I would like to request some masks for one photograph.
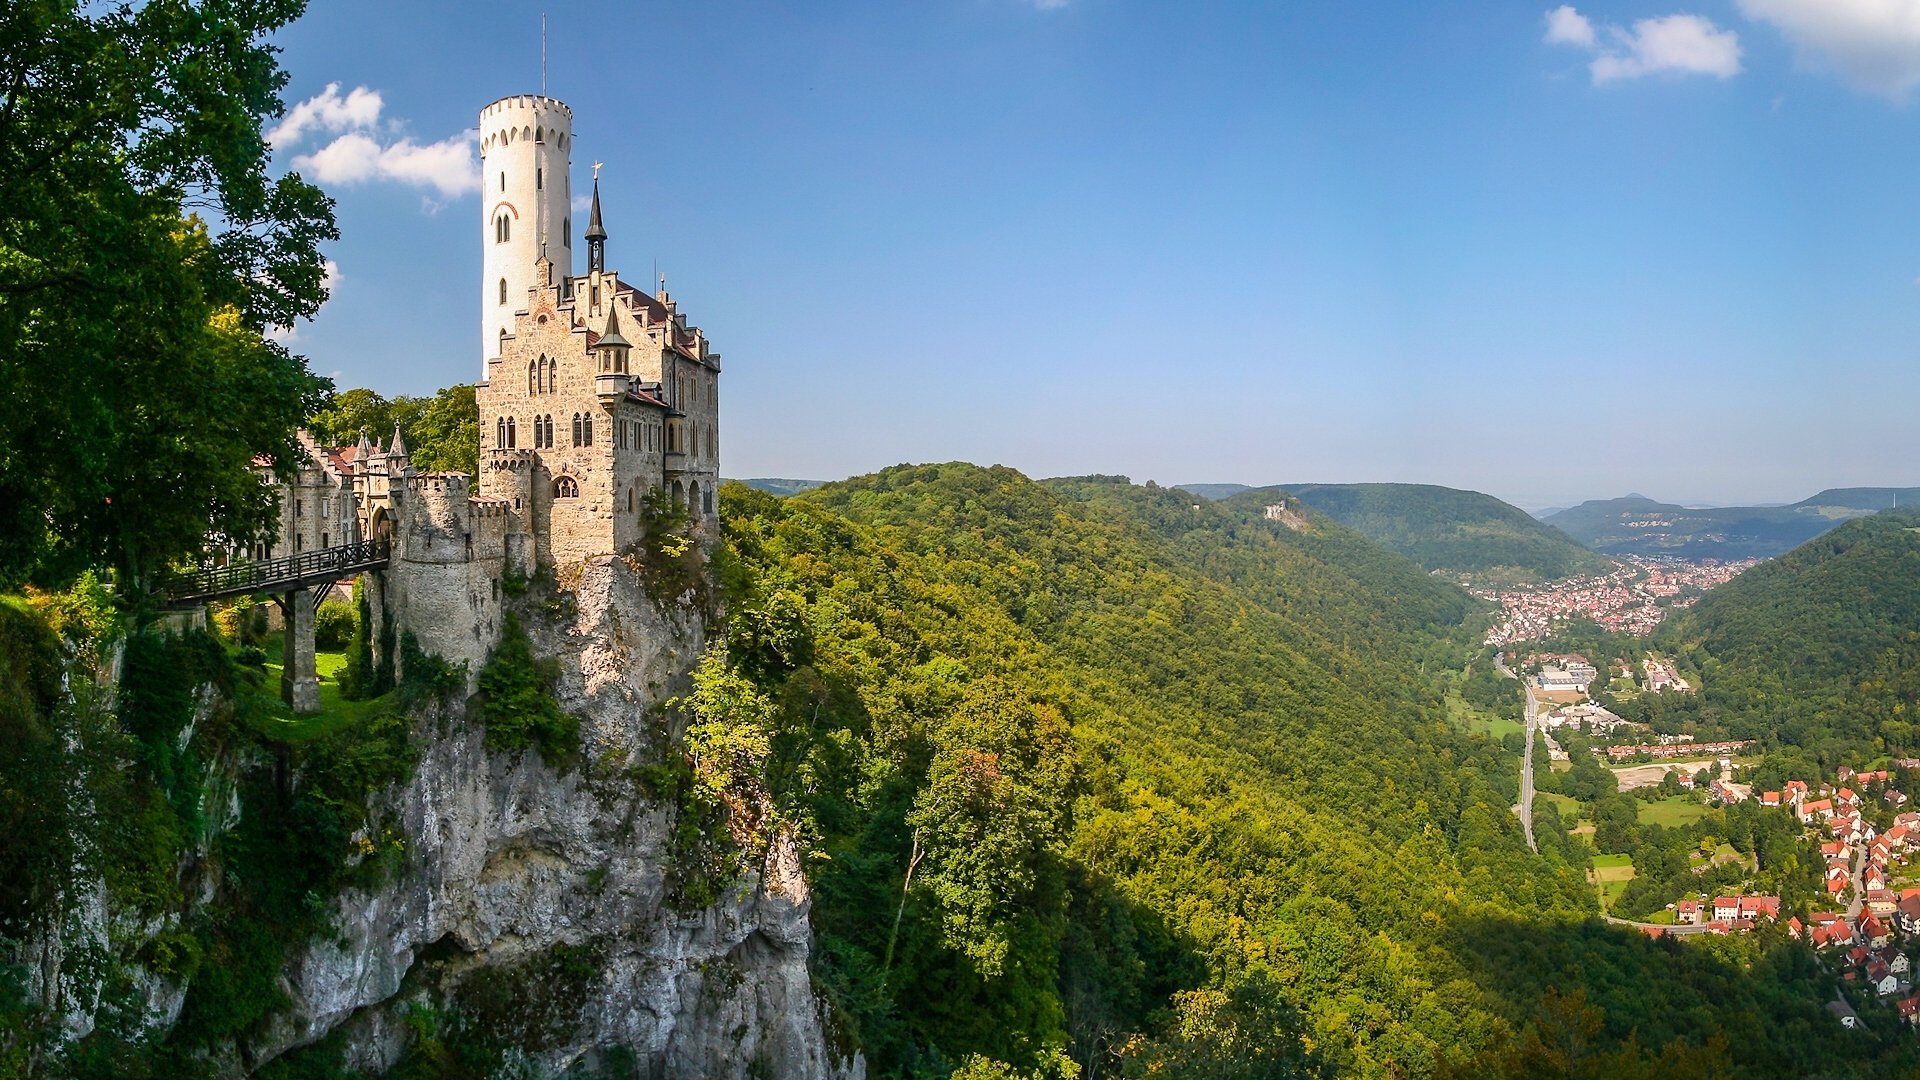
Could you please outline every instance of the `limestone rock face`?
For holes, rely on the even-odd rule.
[[[701,627],[662,614],[621,561],[608,559],[586,566],[567,604],[531,604],[523,618],[537,654],[561,660],[560,706],[581,721],[582,761],[562,771],[548,766],[534,750],[512,756],[488,753],[479,724],[455,715],[421,721],[422,754],[410,783],[387,796],[386,816],[399,824],[407,848],[405,866],[376,891],[348,891],[335,900],[336,941],[313,942],[287,969],[292,1007],[278,1027],[243,1055],[256,1063],[345,1027],[354,1065],[375,1070],[390,1065],[404,1049],[403,1019],[429,987],[508,1006],[491,1023],[506,1024],[536,1075],[623,1059],[649,1077],[847,1077],[863,1075],[860,1059],[840,1060],[829,1047],[823,1006],[810,989],[808,891],[792,846],[775,842],[761,867],[705,910],[676,912],[665,891],[674,810],[649,799],[631,770],[658,761],[667,739],[656,704],[679,691],[703,643]]]

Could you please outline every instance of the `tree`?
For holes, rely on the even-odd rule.
[[[1054,856],[1063,845],[1073,756],[1066,726],[1056,709],[1025,700],[999,679],[970,686],[965,699],[935,734],[937,749],[908,822],[925,840],[928,867],[923,879],[938,898],[947,943],[967,956],[982,974],[997,976],[1004,968],[1013,936],[1009,925],[1017,911],[1029,905],[1058,870]]]
[[[210,529],[241,538],[263,534],[275,513],[273,495],[250,471],[257,454],[291,461],[294,430],[324,387],[300,359],[262,334],[313,314],[325,297],[319,243],[336,237],[330,199],[296,176],[269,179],[262,123],[282,110],[277,94],[286,80],[264,38],[302,12],[302,0],[267,0],[246,4],[165,0],[102,9],[72,0],[21,0],[0,17],[0,279],[0,504],[0,584],[64,582],[89,565],[111,565],[124,597],[165,564],[198,551]]]
[[[323,405],[307,420],[306,428],[316,443],[325,446],[345,446],[354,444],[363,434],[384,444],[396,427],[394,404],[375,391],[365,388],[354,388],[329,395]]]
[[[470,383],[441,388],[431,399],[407,399],[422,402],[420,413],[410,425],[404,416],[400,420],[415,466],[430,471],[462,472],[475,477],[478,473],[479,426],[475,389]]]
[[[307,429],[316,442],[328,446],[352,446],[363,434],[383,443],[391,437],[397,426],[408,448],[412,465],[425,471],[459,472],[476,477],[479,436],[475,389],[469,383],[443,388],[430,398],[401,395],[389,399],[368,388],[355,388],[329,396],[307,421]]]

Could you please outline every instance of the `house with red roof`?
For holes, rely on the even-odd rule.
[[[1891,935],[1886,926],[1879,918],[1870,913],[1863,913],[1856,922],[1859,937],[1869,948],[1878,949],[1887,945],[1891,939]]]
[[[1808,823],[1815,820],[1825,820],[1831,818],[1834,813],[1833,801],[1826,799],[1798,803],[1797,814],[1802,823]]]

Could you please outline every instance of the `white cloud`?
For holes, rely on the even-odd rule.
[[[1832,71],[1856,89],[1901,101],[1920,81],[1920,0],[1737,0],[1740,11],[1749,18],[1772,25],[1794,46],[1803,67]]]
[[[311,129],[337,132],[351,129],[364,130],[372,129],[378,122],[383,106],[382,94],[362,86],[355,88],[343,97],[340,93],[340,83],[329,83],[322,93],[294,106],[267,135],[267,140],[277,148],[284,148],[299,142]]]
[[[1592,48],[1596,40],[1595,32],[1590,21],[1570,5],[1564,5],[1547,13],[1545,20],[1547,25],[1546,42],[1554,44],[1565,44],[1585,48]]]
[[[1636,21],[1631,31],[1609,28],[1620,49],[1602,52],[1589,67],[1596,83],[1663,72],[1711,75],[1725,80],[1741,71],[1741,51],[1735,31],[1719,29],[1705,17],[1678,14]]]
[[[474,152],[478,132],[471,130],[432,143],[418,143],[408,136],[389,141],[380,134],[383,100],[381,93],[360,85],[342,96],[339,83],[330,83],[322,93],[294,106],[267,137],[278,151],[292,148],[313,132],[341,133],[323,146],[295,157],[292,165],[322,185],[352,185],[373,181],[386,181],[435,190],[444,199],[480,190],[479,164]],[[439,209],[431,200],[426,204],[429,212]]]
[[[323,279],[322,284],[330,293],[343,278],[337,261],[326,258],[323,262]]]
[[[437,142],[420,145],[405,137],[384,147],[377,139],[360,132],[347,132],[314,152],[294,158],[293,165],[322,185],[335,184],[349,186],[375,180],[386,180],[418,187],[432,187],[446,198],[480,190],[479,165],[473,149],[477,143],[477,132],[470,130]]]
[[[1588,67],[1595,85],[1660,73],[1699,74],[1726,79],[1740,72],[1742,51],[1735,31],[1721,29],[1704,16],[1677,14],[1638,20],[1629,28],[1606,26],[1606,38],[1602,40],[1589,20],[1568,4],[1547,13],[1547,42],[1581,48],[1596,54]]]
[[[1071,0],[1031,0],[1032,4],[1037,10],[1046,11],[1056,10],[1067,6]]]

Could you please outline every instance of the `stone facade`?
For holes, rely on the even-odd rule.
[[[646,498],[654,491],[684,507],[696,532],[710,534],[717,521],[720,357],[663,288],[651,295],[605,268],[606,241],[596,180],[589,223],[579,236],[589,249],[587,274],[573,275],[570,190],[571,110],[551,98],[520,96],[494,102],[479,117],[485,180],[482,339],[492,351],[476,389],[480,447],[477,491],[463,477],[415,471],[398,430],[385,448],[363,434],[356,447],[324,448],[303,437],[308,456],[283,488],[280,536],[250,552],[256,558],[278,557],[370,539],[392,540],[390,571],[372,585],[377,619],[388,612],[428,650],[476,671],[497,638],[500,578],[546,567],[572,567],[626,551],[643,539]]]

